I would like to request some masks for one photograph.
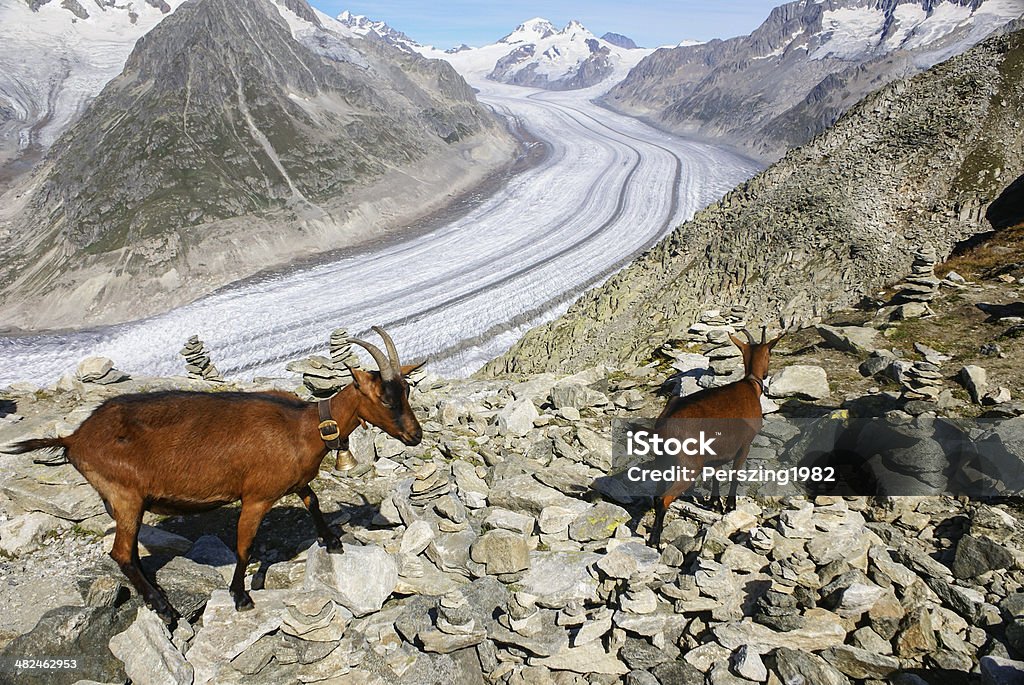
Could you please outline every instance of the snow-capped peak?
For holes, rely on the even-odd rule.
[[[512,32],[499,40],[499,43],[513,44],[522,43],[532,43],[553,36],[559,32],[552,23],[545,19],[537,17],[524,22],[515,28]]]
[[[381,38],[395,46],[411,51],[414,47],[419,47],[418,43],[404,33],[393,28],[383,21],[374,21],[363,15],[357,15],[345,10],[338,15],[337,21],[358,35],[366,36],[372,32]]]

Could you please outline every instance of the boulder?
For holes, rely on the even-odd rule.
[[[626,510],[619,506],[608,502],[599,502],[591,508],[574,518],[568,528],[570,538],[577,541],[584,542],[602,540],[611,537],[619,526],[631,520],[631,515]]]
[[[506,405],[496,416],[497,427],[501,434],[516,437],[523,437],[529,434],[534,428],[534,421],[539,418],[539,413],[531,400],[527,399],[513,401]]]
[[[879,334],[878,330],[870,327],[852,326],[835,327],[826,325],[818,325],[816,330],[829,347],[859,355],[868,354],[874,351],[876,347],[875,343]]]
[[[826,399],[830,394],[827,375],[824,369],[818,366],[808,365],[792,365],[782,369],[771,377],[767,390],[770,397],[776,398],[797,397],[812,399]]]
[[[591,603],[597,600],[598,582],[590,573],[589,567],[602,557],[596,553],[576,551],[535,551],[530,554],[530,568],[519,583],[524,591],[536,596],[538,606],[553,608],[561,608],[574,601]]]
[[[357,617],[379,611],[398,584],[398,569],[394,558],[378,545],[357,545],[343,544],[343,553],[330,553],[318,544],[314,544],[308,550],[303,589],[314,591],[324,591],[337,602],[348,609]]]
[[[527,542],[523,535],[506,530],[498,529],[489,531],[480,537],[472,546],[470,552],[471,559],[476,562],[485,565],[488,574],[495,575],[514,573],[530,568],[530,554]]]
[[[63,520],[42,512],[34,511],[11,519],[0,524],[0,552],[10,556],[19,556],[35,549],[40,545],[46,533],[56,530],[67,525]]]
[[[969,365],[962,367],[956,379],[968,390],[972,401],[976,404],[981,404],[988,388],[987,379],[987,373],[984,368],[976,365]]]
[[[171,642],[171,636],[161,619],[148,608],[140,607],[136,619],[127,630],[112,637],[109,643],[110,652],[124,663],[125,671],[134,685],[191,685],[193,681],[193,668]]]

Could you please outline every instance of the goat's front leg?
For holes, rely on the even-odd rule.
[[[261,521],[272,506],[274,501],[255,501],[243,499],[237,528],[236,545],[237,563],[229,589],[235,603],[236,610],[245,610],[252,609],[254,605],[249,593],[245,589],[245,574],[249,559],[252,543]]]
[[[343,546],[339,537],[330,530],[319,506],[318,498],[308,484],[302,488],[297,493],[301,498],[311,515],[318,535],[322,540],[329,552],[335,552],[339,553],[343,551]]]
[[[727,513],[736,509],[737,496],[738,479],[734,478],[730,485],[730,489],[723,513]],[[748,443],[738,451],[734,458],[732,467],[734,471],[739,471],[744,465],[752,445]]]

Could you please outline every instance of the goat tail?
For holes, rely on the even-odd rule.
[[[66,454],[67,446],[64,438],[54,437],[52,438],[41,438],[24,440],[2,448],[1,451],[11,454],[21,454],[38,450],[61,450],[63,459],[33,459],[34,463],[53,465],[67,463],[67,456]]]

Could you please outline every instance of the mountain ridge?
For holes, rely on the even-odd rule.
[[[1016,21],[1012,33],[996,36],[922,74],[884,86],[844,114],[832,128],[782,159],[676,229],[669,237],[603,284],[580,297],[561,318],[530,330],[509,352],[486,365],[482,374],[529,373],[595,365],[646,362],[665,341],[682,338],[700,311],[743,305],[764,324],[811,319],[854,303],[908,273],[914,247],[930,242],[942,256],[961,240],[988,229],[984,216],[987,207],[1024,171],[1024,134],[1019,125],[1024,109],[1024,22]]]
[[[93,101],[84,116],[57,141],[17,207],[0,218],[0,232],[20,237],[0,253],[5,270],[2,286],[5,324],[29,328],[82,320],[83,308],[97,322],[123,320],[175,305],[238,278],[316,252],[351,245],[416,216],[436,210],[449,193],[459,193],[510,159],[514,144],[451,66],[323,26],[331,22],[300,0],[192,0],[139,39],[122,72]]]
[[[659,50],[647,57],[602,98],[602,103],[621,113],[637,116],[671,132],[726,142],[756,157],[772,162],[793,146],[803,144],[835,122],[841,113],[872,91],[890,81],[914,74],[966,49],[1002,25],[1022,15],[1024,8],[1013,0],[924,0],[896,0],[881,4],[858,0],[798,0],[775,7],[765,21],[748,36]]]

